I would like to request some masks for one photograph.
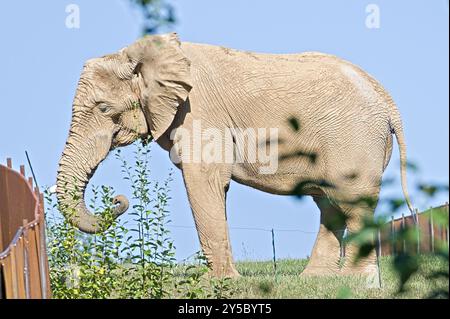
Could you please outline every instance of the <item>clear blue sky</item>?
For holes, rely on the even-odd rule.
[[[448,184],[449,168],[449,90],[449,66],[448,35],[449,9],[447,0],[421,1],[404,0],[400,1],[324,0],[317,1],[272,0],[173,1],[179,21],[175,29],[182,40],[214,44],[245,50],[280,53],[308,51],[321,51],[337,55],[359,65],[378,79],[389,91],[398,105],[403,117],[409,158],[420,167],[419,177],[410,176],[410,190],[415,195],[414,186],[416,180]],[[71,104],[83,63],[87,59],[113,52],[131,43],[140,35],[139,12],[131,9],[128,0],[112,0],[31,1],[1,1],[0,6],[0,60],[2,65],[0,77],[0,161],[5,163],[6,157],[12,157],[17,165],[26,162],[24,151],[29,150],[40,185],[54,185],[57,166],[67,136],[71,115]],[[319,222],[318,210],[310,200],[299,201],[292,198],[270,195],[233,183],[228,198],[228,218],[231,227],[242,227],[288,229],[301,229],[311,233],[276,231],[277,257],[305,257],[311,250]],[[271,257],[271,233],[252,230],[230,229],[235,258],[267,259]],[[180,172],[176,168],[172,187],[171,218],[174,225],[194,226]],[[117,192],[129,194],[129,190],[120,179],[118,163],[109,157],[98,171],[92,182],[97,185],[106,184],[114,186]],[[182,259],[199,249],[197,236],[194,228],[172,228],[178,258]],[[156,178],[163,178],[172,166],[166,153],[154,145],[152,155],[153,172]],[[65,6],[71,3],[79,5],[81,18],[80,29],[67,29]],[[380,29],[366,29],[366,6],[370,3],[378,4],[380,11]],[[398,152],[395,148],[386,176],[399,178]],[[440,204],[448,199],[448,194],[443,194],[430,202],[414,201],[420,209],[429,204]],[[383,191],[383,195],[391,193],[401,196],[401,187],[396,183],[392,191]]]

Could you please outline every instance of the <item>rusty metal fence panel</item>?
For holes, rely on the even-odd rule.
[[[31,299],[50,298],[51,296],[45,238],[45,225],[43,205],[43,196],[37,189],[33,190],[33,179],[25,179],[25,171],[24,166],[20,166],[20,174],[12,169],[12,162],[8,158],[6,166],[0,165],[0,299]]]
[[[436,243],[439,242],[445,243],[448,248],[449,242],[449,228],[436,225],[433,221],[433,211],[442,210],[446,212],[448,219],[449,209],[449,204],[447,203],[439,207],[435,207],[420,213],[416,213],[418,228],[419,230],[417,243],[413,244],[399,241],[397,241],[394,247],[390,239],[400,232],[403,227],[415,225],[415,217],[412,215],[404,216],[390,220],[390,227],[386,227],[378,236],[377,242],[378,244],[378,254],[382,256],[395,255],[405,252],[426,253],[434,252]]]

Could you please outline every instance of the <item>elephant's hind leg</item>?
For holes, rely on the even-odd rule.
[[[362,258],[356,262],[356,257],[358,254],[359,247],[351,242],[346,244],[345,249],[345,260],[341,272],[343,275],[358,276],[366,280],[368,288],[376,288],[380,287],[379,275],[379,271],[377,262],[376,251],[372,250],[370,254],[366,257]],[[350,234],[360,231],[363,225],[364,218],[373,218],[374,208],[362,203],[352,205],[343,205],[342,209],[345,210],[348,216],[347,225],[347,232]]]
[[[304,276],[334,275],[339,274],[339,268],[341,253],[342,238],[345,230],[345,221],[338,217],[343,215],[339,213],[339,209],[330,202],[327,197],[323,196],[324,197],[314,197],[314,200],[320,209],[321,213],[321,218],[319,231],[308,264],[302,274]]]

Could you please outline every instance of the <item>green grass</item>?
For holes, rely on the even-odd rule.
[[[277,262],[277,275],[274,276],[273,262],[238,262],[237,267],[242,277],[233,281],[232,285],[235,291],[232,297],[237,298],[426,298],[431,295],[433,291],[439,288],[449,290],[448,278],[435,280],[427,277],[433,272],[447,270],[448,264],[438,257],[428,256],[421,256],[421,271],[413,276],[407,284],[405,293],[397,294],[399,285],[398,276],[392,266],[393,257],[382,257],[380,261],[382,281],[382,289],[366,289],[364,280],[348,277],[328,277],[304,278],[299,275],[306,265],[307,260],[281,260]]]

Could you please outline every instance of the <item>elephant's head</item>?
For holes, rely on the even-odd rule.
[[[63,212],[71,212],[69,220],[82,231],[89,233],[95,233],[102,230],[99,219],[87,209],[84,199],[85,188],[98,166],[113,148],[130,144],[137,139],[150,135],[156,140],[166,131],[172,122],[179,106],[185,101],[191,88],[190,73],[190,64],[183,53],[175,33],[165,35],[145,37],[116,53],[87,61],[81,75],[73,103],[72,120],[69,135],[59,165],[57,180],[57,198]],[[114,214],[118,216],[128,209],[128,200],[120,195],[115,198]]]

